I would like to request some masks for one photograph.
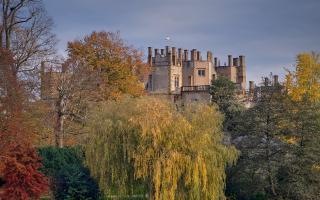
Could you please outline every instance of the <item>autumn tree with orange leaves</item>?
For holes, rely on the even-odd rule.
[[[0,199],[14,200],[18,200],[39,199],[42,194],[47,191],[48,187],[48,180],[43,174],[38,171],[41,166],[42,166],[41,161],[35,149],[31,145],[28,141],[21,141],[20,137],[23,137],[25,130],[20,130],[22,129],[17,126],[8,128],[10,129],[0,133],[1,135],[1,140],[6,139],[6,144],[2,145],[6,150],[4,155],[1,155],[1,161],[4,165],[1,174],[2,178],[4,182],[3,188],[0,188],[1,193],[0,194]],[[12,138],[8,141],[8,137]],[[17,141],[19,137],[19,141]]]
[[[144,94],[144,82],[149,71],[149,66],[143,62],[143,53],[126,44],[120,37],[119,33],[105,32],[94,32],[90,35],[86,36],[81,40],[77,40],[68,43],[68,59],[62,66],[62,70],[57,82],[56,93],[54,97],[53,96],[56,114],[54,133],[55,141],[55,146],[62,147],[66,144],[65,137],[66,139],[65,131],[67,127],[77,127],[77,123],[83,123],[91,103],[94,102],[119,99],[122,95],[139,96]],[[69,130],[68,133],[76,132],[77,136],[82,131],[78,129],[75,131]]]
[[[120,37],[120,33],[106,32],[94,32],[90,35],[85,37],[81,40],[77,40],[68,43],[68,48],[67,50],[69,54],[70,60],[74,60],[92,71],[98,72],[98,78],[97,87],[101,92],[101,98],[106,99],[115,99],[123,94],[127,94],[135,96],[138,96],[144,93],[144,88],[142,82],[145,79],[149,69],[143,61],[143,53],[126,44]]]

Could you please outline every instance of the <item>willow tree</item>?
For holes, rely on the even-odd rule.
[[[223,134],[222,129],[222,116],[215,108],[205,105],[189,105],[179,111],[168,101],[145,97],[132,99],[128,98],[117,102],[111,101],[99,106],[92,114],[88,123],[88,128],[91,134],[90,139],[86,147],[86,162],[92,174],[98,181],[101,189],[107,195],[115,195],[120,196],[138,194],[148,194],[149,199],[225,199],[224,191],[225,183],[225,166],[233,163],[237,160],[238,153],[234,147],[222,145]],[[136,187],[137,183],[141,186],[139,192]]]

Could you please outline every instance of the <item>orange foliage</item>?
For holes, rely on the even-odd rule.
[[[134,96],[138,96],[144,94],[144,89],[143,84],[150,68],[143,62],[142,53],[130,46],[127,46],[121,38],[120,39],[119,33],[105,32],[93,32],[91,35],[87,36],[82,40],[78,40],[68,43],[68,49],[70,60],[75,60],[91,70],[99,72],[99,77],[96,79],[100,80],[98,84],[105,99],[111,98],[116,99],[123,94],[129,94]]]
[[[39,199],[40,195],[48,189],[48,179],[41,173],[37,170],[41,167],[40,159],[35,149],[31,146],[29,137],[30,135],[25,129],[21,127],[22,122],[20,117],[19,119],[16,114],[13,119],[11,116],[7,123],[6,130],[0,132],[0,147],[2,151],[0,153],[0,163],[2,163],[0,174],[1,179],[3,179],[5,183],[0,194],[0,198],[11,200],[21,199],[25,200],[30,199]]]
[[[40,159],[31,144],[31,135],[23,118],[23,101],[22,94],[23,92],[19,86],[19,83],[12,72],[12,66],[13,60],[9,52],[0,49],[0,113],[0,165],[0,179],[5,182],[0,191],[0,199],[11,200],[39,199],[40,195],[47,190],[48,181],[45,176],[38,171],[38,170],[41,165]]]

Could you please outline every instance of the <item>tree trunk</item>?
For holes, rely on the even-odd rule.
[[[63,129],[64,121],[64,117],[58,114],[57,116],[55,130],[54,129],[55,135],[55,145],[56,147],[63,148]]]
[[[6,30],[5,34],[6,38],[5,36],[6,39],[6,43],[5,48],[8,50],[10,50],[11,46],[10,40],[11,36],[10,34],[10,30]]]
[[[59,95],[59,97],[56,103],[56,107],[57,113],[56,123],[54,131],[55,139],[55,143],[56,147],[63,148],[64,144],[63,145],[64,137],[64,117],[64,101],[63,96]]]
[[[267,162],[268,180],[270,189],[272,193],[272,195],[276,196],[277,195],[276,192],[274,180],[272,172],[271,164],[271,160],[270,156],[271,152],[271,146],[270,148],[271,139],[269,127],[270,125],[270,116],[268,113],[266,123],[267,127],[266,134],[266,158]]]

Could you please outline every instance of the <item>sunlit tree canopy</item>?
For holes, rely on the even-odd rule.
[[[236,148],[222,144],[223,135],[222,130],[222,115],[213,107],[201,104],[185,106],[182,110],[177,111],[176,107],[166,101],[153,98],[143,98],[132,99],[128,98],[118,102],[108,102],[98,107],[91,115],[91,120],[88,124],[91,134],[86,150],[86,162],[94,177],[98,179],[100,187],[105,194],[109,195],[114,193],[131,195],[135,184],[140,183],[151,199],[225,199],[224,193],[225,177],[225,168],[227,164],[231,164],[235,162],[238,155]]]

